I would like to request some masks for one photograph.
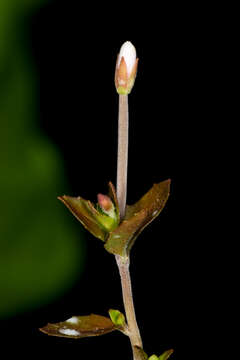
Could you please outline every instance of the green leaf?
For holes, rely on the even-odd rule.
[[[34,311],[58,299],[75,284],[80,275],[85,257],[84,250],[83,231],[77,228],[70,217],[66,219],[66,212],[56,199],[58,193],[62,194],[63,189],[67,187],[63,156],[51,139],[41,130],[39,122],[38,90],[39,86],[30,44],[22,40],[28,36],[30,30],[22,25],[26,18],[30,19],[30,7],[40,8],[46,0],[29,0],[17,1],[0,0],[0,184],[1,194],[0,227],[0,321],[19,314]]]
[[[167,180],[154,185],[136,204],[126,207],[126,214],[124,219],[117,228],[110,233],[105,245],[106,250],[113,254],[122,256],[127,257],[135,241],[138,236],[146,226],[152,222],[160,213],[164,207],[169,196],[170,188],[170,180]]]
[[[125,316],[120,311],[111,309],[110,308],[109,313],[110,317],[115,326],[125,327],[126,325]]]
[[[159,360],[158,356],[154,355],[152,355],[152,356],[147,359],[149,360]]]
[[[137,346],[134,346],[134,355],[140,360],[140,359],[143,360],[147,360],[148,358],[147,354],[145,353],[143,349]]]
[[[98,315],[92,314],[88,316],[74,316],[67,320],[66,321],[53,324],[48,324],[44,327],[39,330],[44,333],[51,336],[65,337],[70,338],[75,338],[73,339],[103,335],[118,329],[109,318]]]
[[[171,355],[174,351],[175,350],[171,349],[166,351],[163,353],[163,354],[159,356],[159,360],[167,360]]]

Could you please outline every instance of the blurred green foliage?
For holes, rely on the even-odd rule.
[[[67,190],[64,180],[64,174],[60,156],[56,149],[37,127],[37,86],[35,73],[30,54],[23,41],[25,29],[22,24],[25,15],[44,2],[39,0],[0,0],[0,185],[1,195],[0,218],[0,317],[9,316],[50,302],[73,284],[79,274],[83,257],[83,244],[79,235],[80,227],[75,227],[75,222],[56,197],[63,194]]]

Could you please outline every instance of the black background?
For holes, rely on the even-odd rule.
[[[200,143],[203,132],[201,127],[204,111],[202,106],[208,100],[202,91],[207,50],[202,51],[202,29],[195,25],[199,21],[197,9],[161,5],[159,9],[140,5],[133,10],[122,4],[103,6],[90,5],[87,9],[76,1],[55,1],[26,19],[26,34],[38,75],[39,97],[39,125],[60,150],[65,162],[66,176],[70,182],[72,194],[95,200],[97,192],[106,193],[108,180],[115,182],[116,173],[118,97],[113,83],[116,56],[122,43],[128,39],[135,45],[139,59],[139,67],[135,86],[129,97],[130,108],[128,194],[128,204],[135,203],[154,183],[170,178],[172,182],[170,198],[161,215],[140,236],[132,251],[131,260],[131,269],[136,311],[145,349],[148,354],[159,353],[170,348],[176,349],[172,359],[182,358],[181,349],[188,349],[191,330],[186,326],[190,317],[194,322],[193,295],[197,275],[193,274],[193,264],[197,258],[201,228],[194,228],[192,204],[196,199],[202,171]],[[113,333],[100,338],[84,339],[77,341],[46,336],[37,330],[48,322],[57,322],[74,315],[94,313],[106,315],[109,308],[117,308],[123,311],[119,278],[113,257],[104,250],[101,242],[86,234],[89,238],[87,245],[87,263],[83,274],[74,288],[55,303],[36,311],[3,322],[1,338],[3,346],[9,339],[9,332],[14,345],[8,352],[17,350],[19,355],[33,357],[37,354],[46,357],[62,357],[85,359],[131,359],[131,350],[128,339],[119,333]]]

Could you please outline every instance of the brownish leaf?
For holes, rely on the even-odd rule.
[[[164,207],[169,196],[170,190],[170,186],[171,180],[169,179],[156,184],[154,184],[152,188],[136,203],[133,205],[127,205],[125,218],[126,220],[133,216],[136,213],[144,209],[147,211],[146,225],[155,219],[159,215],[161,211]]]
[[[79,338],[104,335],[117,329],[110,319],[106,317],[98,315],[92,314],[88,316],[74,316],[66,321],[53,324],[49,323],[44,327],[39,330],[44,333],[53,336],[72,338],[76,339]]]
[[[126,214],[124,219],[116,229],[110,233],[105,245],[106,250],[115,255],[120,255],[124,257],[128,255],[137,237],[145,227],[155,219],[159,215],[161,211],[164,207],[169,196],[170,188],[170,180],[167,180],[154,185],[136,204],[126,207]]]
[[[146,214],[145,210],[142,210],[134,215],[134,216],[127,220],[123,220],[119,226],[115,230],[109,234],[109,236],[105,245],[106,250],[111,253],[117,255],[125,256],[129,253],[130,249],[139,233],[139,229],[144,225]]]
[[[89,201],[84,199],[81,197],[62,196],[58,197],[68,208],[72,213],[90,233],[101,240],[105,241],[108,235],[109,231],[114,229],[118,225],[120,221],[119,210],[118,202],[115,189],[112,183],[109,181],[109,196],[113,203],[115,211],[115,217],[113,218],[99,211],[99,205],[97,203],[98,209]]]
[[[105,230],[94,217],[94,213],[96,210],[89,200],[88,201],[80,197],[74,197],[63,195],[65,196],[58,197],[58,199],[62,201],[68,208],[72,213],[90,233],[96,237],[104,241],[105,241],[107,234]]]

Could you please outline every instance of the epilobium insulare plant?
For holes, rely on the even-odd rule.
[[[67,320],[54,324],[49,324],[39,330],[49,335],[78,339],[83,337],[98,336],[117,330],[129,337],[131,344],[134,360],[167,360],[174,350],[168,350],[159,356],[153,355],[148,357],[144,351],[141,337],[135,314],[129,269],[130,251],[136,239],[143,229],[158,216],[164,207],[169,195],[170,185],[170,179],[154,185],[135,205],[126,205],[128,149],[128,95],[131,91],[136,77],[138,61],[135,48],[128,40],[122,45],[117,60],[115,74],[115,84],[119,99],[118,136],[117,181],[116,190],[110,181],[108,195],[97,194],[98,204],[93,203],[80,197],[62,196],[58,198],[69,208],[72,213],[91,234],[103,241],[106,250],[115,256],[120,275],[121,281],[125,315],[117,310],[109,309],[109,317],[92,314],[88,316],[74,316]]]

